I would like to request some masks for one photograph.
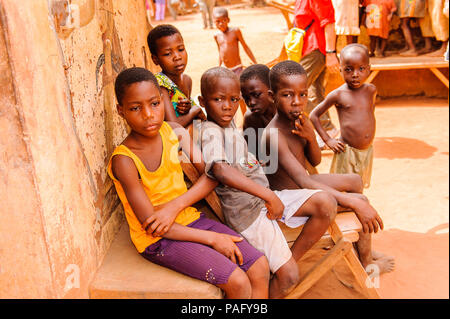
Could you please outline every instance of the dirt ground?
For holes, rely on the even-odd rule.
[[[396,268],[394,272],[380,276],[379,291],[382,298],[449,298],[449,167],[449,109],[447,100],[420,98],[399,98],[379,101],[376,109],[377,131],[374,143],[375,154],[371,187],[364,192],[383,218],[385,230],[374,235],[374,249],[396,257]],[[228,6],[231,20],[230,25],[240,27],[244,37],[259,63],[267,63],[278,55],[285,32],[286,24],[279,11],[271,7],[253,8],[243,5]],[[173,23],[182,32],[189,55],[189,59],[186,73],[193,78],[193,95],[199,94],[199,81],[203,71],[218,64],[218,52],[213,37],[215,30],[203,30],[200,12],[180,17],[175,21],[167,17],[164,23]],[[333,272],[328,274],[304,296],[308,298],[361,298],[354,286],[351,275],[345,271],[345,265],[338,264]],[[323,153],[323,159],[318,168],[321,173],[328,172],[332,156],[329,151]],[[250,61],[241,49],[241,55],[244,65],[249,65]],[[333,121],[338,126],[336,112],[331,110]],[[305,265],[314,258],[307,255],[305,259]]]

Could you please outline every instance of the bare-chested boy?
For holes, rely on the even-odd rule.
[[[340,55],[341,63],[340,70],[345,83],[335,90],[328,94],[326,98],[311,112],[310,117],[313,124],[318,133],[331,150],[335,153],[331,164],[330,173],[356,173],[361,176],[365,187],[370,186],[373,156],[373,148],[372,143],[375,135],[376,125],[374,110],[376,95],[376,87],[369,83],[364,83],[370,73],[369,53],[366,47],[360,44],[350,44],[343,48]],[[333,105],[336,107],[340,123],[341,137],[337,139],[331,138],[324,129],[318,118]]]
[[[239,41],[243,48],[253,63],[257,64],[255,57],[243,38],[241,31],[238,27],[229,27],[228,24],[230,21],[227,9],[220,7],[216,7],[213,12],[213,16],[214,22],[219,32],[214,35],[215,40],[217,44],[219,52],[219,66],[223,66],[233,71],[238,77],[243,70],[243,66],[241,60],[239,52]]]
[[[272,98],[269,94],[269,90],[270,86],[269,81],[269,74],[270,70],[266,65],[260,64],[254,64],[245,69],[242,73],[240,77],[241,93],[244,101],[247,107],[247,111],[244,115],[243,126],[244,133],[247,130],[253,130],[253,132],[248,132],[248,134],[244,134],[250,151],[261,161],[259,157],[260,133],[272,119],[276,113],[276,109]],[[255,136],[256,140],[250,140],[248,136]]]
[[[278,170],[273,174],[268,175],[270,186],[273,190],[302,188],[311,189],[322,189],[333,195],[339,205],[345,209],[353,210],[362,224],[363,230],[360,234],[360,238],[356,245],[361,262],[364,268],[371,264],[376,264],[379,268],[379,273],[392,271],[394,266],[393,258],[380,253],[371,252],[371,234],[383,228],[383,223],[381,218],[362,193],[362,185],[361,178],[355,174],[324,174],[308,175],[304,167],[308,152],[311,148],[311,143],[315,141],[313,126],[304,111],[308,100],[307,76],[305,71],[300,64],[289,60],[278,63],[270,70],[270,89],[277,109],[277,113],[264,131],[262,141],[268,146],[272,143],[277,142]]]

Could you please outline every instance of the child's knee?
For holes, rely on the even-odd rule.
[[[328,220],[330,223],[336,217],[337,207],[337,202],[335,198],[329,192],[322,191],[313,195],[315,200],[314,203],[315,209],[315,213],[316,217],[319,217]]]
[[[348,192],[357,193],[363,193],[364,188],[364,184],[362,179],[361,176],[355,173],[350,173],[346,175],[348,175],[349,187]]]
[[[268,261],[266,256],[261,256],[250,268],[247,272],[248,277],[252,280],[254,279],[261,280],[268,282],[270,278],[270,270]]]
[[[230,276],[226,285],[225,292],[232,292],[233,295],[238,295],[238,299],[249,299],[251,296],[252,290],[250,281],[246,273],[239,268],[236,268],[234,272]]]
[[[281,294],[286,295],[291,291],[299,284],[300,278],[297,264],[293,258],[290,260],[278,270],[275,274],[278,278],[279,286]]]

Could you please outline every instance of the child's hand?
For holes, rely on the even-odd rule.
[[[164,235],[170,228],[179,212],[176,208],[171,206],[170,202],[165,204],[154,207],[154,214],[147,218],[142,225],[142,229],[147,231],[146,232],[150,235],[154,237],[160,237]]]
[[[214,238],[212,242],[212,248],[228,258],[234,263],[241,265],[243,264],[243,257],[241,252],[235,243],[243,240],[243,238],[226,234],[220,233],[214,233]]]
[[[341,141],[336,139],[331,138],[325,142],[327,145],[333,152],[338,153],[344,152],[345,150],[346,145]]]
[[[277,195],[273,192],[272,191],[273,195],[269,201],[266,201],[265,205],[267,209],[267,217],[271,220],[276,220],[281,218],[283,214],[284,209],[284,205]]]
[[[184,115],[188,113],[189,113],[190,109],[191,109],[192,105],[190,100],[186,98],[179,97],[178,103],[177,106],[177,110],[179,114]]]
[[[361,223],[363,228],[363,232],[366,233],[378,232],[379,229],[383,230],[384,226],[383,221],[376,211],[369,203],[367,200],[364,200],[355,196],[351,206]]]
[[[203,111],[202,112],[201,108],[197,116],[195,117],[203,121],[206,121],[207,119],[207,118]]]
[[[313,126],[307,114],[303,112],[301,112],[298,118],[294,123],[295,127],[291,132],[296,135],[300,137],[304,138],[309,141],[313,141],[315,139],[315,135]]]

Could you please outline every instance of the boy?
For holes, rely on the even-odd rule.
[[[370,73],[369,54],[365,46],[358,44],[352,44],[343,48],[341,52],[341,73],[344,79],[345,83],[328,95],[311,113],[310,118],[318,133],[331,150],[335,152],[329,173],[356,173],[360,175],[366,188],[370,186],[373,156],[373,150],[372,143],[375,135],[376,123],[374,112],[374,107],[376,96],[376,87],[369,83],[364,83]],[[334,105],[336,107],[340,123],[341,139],[330,138],[318,119],[325,112]]]
[[[357,243],[357,248],[361,262],[364,268],[374,263],[379,267],[380,273],[391,271],[393,267],[393,259],[378,253],[371,254],[371,233],[383,228],[383,223],[380,217],[373,207],[369,204],[367,198],[361,194],[362,190],[361,178],[355,174],[348,175],[326,174],[308,175],[304,167],[307,146],[314,138],[314,131],[312,125],[304,112],[308,99],[307,76],[305,71],[301,65],[293,61],[288,60],[279,63],[270,70],[270,89],[278,112],[263,132],[262,142],[267,146],[274,142],[278,143],[277,153],[279,162],[277,173],[268,175],[271,188],[276,190],[283,189],[294,189],[298,188],[321,189],[331,194],[340,206],[354,211],[361,222],[363,230]],[[272,136],[275,131],[279,134],[275,142]]]
[[[131,130],[129,134],[113,153],[107,169],[109,175],[112,179],[119,197],[124,207],[132,241],[139,253],[150,261],[192,277],[211,283],[224,290],[227,298],[267,298],[269,273],[267,260],[262,254],[240,238],[238,234],[222,224],[206,218],[191,206],[212,191],[217,184],[204,175],[188,190],[184,182],[182,169],[177,155],[180,147],[188,156],[199,171],[205,168],[198,149],[194,148],[188,132],[178,124],[165,122],[161,91],[155,76],[146,69],[137,67],[123,70],[116,79],[115,88],[118,103],[117,108],[119,115],[125,119]]]
[[[200,103],[207,111],[207,121],[201,123],[200,138],[202,153],[206,163],[206,174],[222,183],[215,189],[220,198],[226,223],[232,228],[243,235],[253,246],[263,252],[267,256],[273,277],[270,282],[269,291],[270,298],[281,298],[287,295],[299,282],[297,261],[319,240],[328,227],[336,212],[336,201],[326,192],[315,190],[291,190],[276,192],[270,191],[268,181],[260,165],[252,153],[248,152],[247,145],[241,133],[234,126],[232,119],[239,106],[240,96],[239,78],[231,71],[221,66],[207,70],[202,76]],[[280,219],[288,226],[294,228],[306,224],[292,247],[291,252],[276,219]]]
[[[256,60],[252,52],[244,40],[240,29],[236,27],[231,28],[227,25],[230,21],[227,9],[222,7],[214,8],[213,16],[215,24],[219,32],[214,35],[215,40],[217,44],[219,52],[219,66],[224,66],[234,72],[238,77],[243,70],[243,68],[239,52],[239,41],[253,63],[256,64]]]
[[[259,131],[267,126],[267,125],[276,113],[276,109],[272,99],[268,92],[269,90],[269,74],[270,70],[266,65],[260,64],[254,64],[245,69],[242,73],[240,77],[241,93],[246,105],[250,111],[245,113],[243,123],[243,130],[252,129],[257,137],[257,141],[249,141],[246,134],[245,136],[250,151],[261,161],[259,154],[260,136]]]

